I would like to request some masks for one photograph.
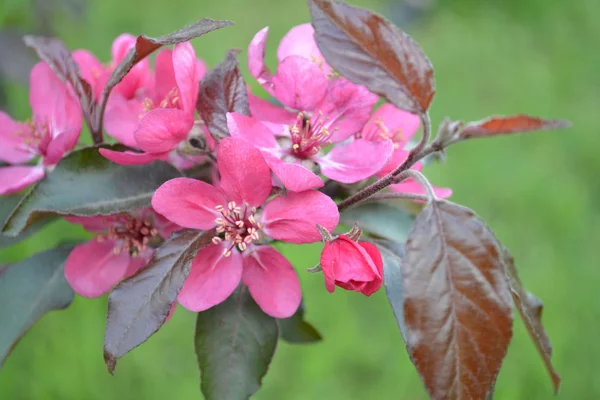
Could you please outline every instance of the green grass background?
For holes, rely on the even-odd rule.
[[[524,284],[545,302],[544,321],[554,347],[553,361],[564,378],[560,399],[600,399],[600,273],[597,253],[600,242],[599,181],[600,49],[600,4],[597,0],[559,1],[536,0],[504,2],[461,0],[443,2],[434,7],[432,14],[405,28],[422,46],[436,68],[437,93],[431,111],[434,125],[445,116],[472,121],[493,114],[527,113],[570,119],[575,125],[569,130],[475,141],[451,147],[445,164],[428,166],[426,173],[435,184],[453,187],[453,200],[472,208],[484,218],[515,255]],[[68,310],[47,314],[20,342],[0,373],[0,399],[199,399],[199,379],[193,348],[194,315],[179,306],[172,320],[149,341],[119,361],[114,378],[107,373],[101,354],[107,298],[93,300],[78,298]],[[303,269],[316,263],[320,245],[283,248],[300,272],[309,319],[323,333],[324,341],[317,345],[293,346],[281,342],[257,399],[427,399],[423,387],[407,356],[383,291],[370,298],[340,290],[328,295],[320,276],[304,274]],[[213,66],[230,47],[245,49],[253,33],[267,25],[271,26],[268,58],[272,66],[278,40],[292,25],[308,21],[309,16],[304,0],[167,0],[92,0],[85,20],[77,20],[62,11],[56,11],[58,33],[71,48],[88,47],[106,61],[112,39],[123,31],[161,35],[201,17],[232,19],[237,25],[194,41],[199,56]],[[496,386],[496,399],[551,399],[550,382],[521,322],[517,320],[514,336]],[[64,240],[81,235],[81,231],[64,223],[55,223],[37,236],[0,253],[0,263],[14,261]],[[1,24],[27,26],[31,12],[21,0],[0,0]],[[28,115],[26,89],[11,84],[11,113],[23,118]],[[389,14],[390,6],[386,1],[354,1]]]

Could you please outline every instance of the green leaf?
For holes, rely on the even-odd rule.
[[[383,240],[374,240],[373,243],[377,246],[381,253],[384,266],[383,269],[383,280],[387,297],[390,304],[402,336],[405,340],[406,336],[406,324],[404,316],[404,303],[403,290],[402,267],[402,258],[404,255],[404,246],[399,243]]]
[[[214,230],[204,232],[192,230],[184,230],[174,234],[157,249],[150,263],[136,274],[118,284],[109,295],[107,322],[104,343],[104,356],[109,372],[113,373],[116,365],[116,360],[144,342],[163,325],[174,302],[189,273],[191,262],[199,250],[209,245],[214,234]]]
[[[42,220],[30,226],[17,236],[9,236],[0,234],[0,248],[8,247],[25,239],[40,229],[52,220],[51,218]],[[6,196],[0,196],[0,224],[4,224],[4,223],[12,212],[15,209],[22,197],[15,195],[8,195]]]
[[[65,246],[42,252],[16,264],[0,268],[0,367],[20,338],[38,319],[51,310],[66,308],[73,301],[74,293],[64,277],[64,263],[72,248]]]
[[[275,319],[265,314],[254,301],[245,287],[241,286],[224,302],[198,314],[195,338],[196,353],[201,374],[201,390],[207,400],[237,400],[247,399],[259,389],[275,351],[278,338],[278,327]]]
[[[280,337],[286,341],[293,344],[314,343],[322,340],[322,336],[312,325],[304,320],[304,312],[305,312],[303,303],[302,302],[294,315],[288,318],[282,319],[277,319],[277,321],[279,328]]]
[[[35,185],[26,195],[4,224],[3,231],[6,235],[15,236],[28,226],[53,214],[85,216],[106,215],[148,207],[154,192],[165,181],[181,176],[178,170],[167,163],[160,161],[144,165],[122,166],[105,159],[99,152],[97,147],[89,147],[73,152],[63,159],[47,177]],[[122,150],[123,146],[117,145],[108,148]]]
[[[405,242],[412,225],[414,218],[409,212],[399,207],[386,203],[378,202],[364,204],[345,211],[341,214],[341,222],[348,225],[352,225],[355,221],[363,231],[367,231],[371,234],[397,242]]]

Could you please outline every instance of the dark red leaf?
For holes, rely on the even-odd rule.
[[[465,139],[494,136],[498,135],[528,132],[542,130],[566,128],[571,126],[570,121],[560,120],[544,119],[527,115],[505,116],[494,116],[484,120],[468,123],[459,134],[460,139]]]
[[[199,250],[211,243],[211,239],[214,235],[214,231],[201,232],[190,230],[186,230],[175,234],[161,245],[156,251],[150,264],[135,275],[125,280],[116,286],[109,295],[107,322],[104,344],[104,356],[109,372],[113,373],[116,364],[116,360],[144,342],[164,324],[173,303],[176,299],[177,295],[189,273],[191,261]]]
[[[100,103],[100,110],[97,117],[100,122],[111,91],[126,75],[136,64],[155,51],[164,45],[172,45],[190,40],[197,37],[204,35],[212,31],[228,26],[233,25],[233,22],[225,20],[202,19],[177,31],[172,33],[158,38],[154,38],[143,35],[137,37],[136,45],[114,69],[103,91]]]
[[[236,54],[239,52],[235,50],[229,50],[223,61],[205,75],[200,84],[199,93],[196,107],[200,115],[204,121],[213,137],[219,140],[229,135],[226,118],[226,112],[235,112],[249,116],[250,112],[249,108],[246,85],[239,69]]]
[[[62,81],[66,83],[70,83],[74,91],[80,102],[85,120],[92,135],[95,139],[96,143],[100,143],[96,139],[101,137],[95,116],[97,104],[93,96],[92,89],[89,83],[84,79],[80,75],[79,67],[73,59],[70,52],[60,39],[37,36],[25,36],[23,39],[26,45],[34,49],[42,61],[46,62]]]
[[[432,65],[419,46],[411,37],[383,17],[368,10],[351,6],[344,3],[331,0],[310,0],[309,4],[317,43],[327,62],[344,76],[355,83],[364,85],[373,92],[383,97],[398,107],[416,113],[426,111],[429,107],[435,92],[435,86]]]
[[[442,200],[435,200],[426,206],[416,220],[405,246],[406,252],[402,269],[404,296],[404,316],[407,330],[406,337],[407,349],[432,398],[449,400],[468,399],[484,399],[492,389],[512,335],[512,310],[509,289],[504,270],[503,256],[495,238],[481,220],[470,209]]]
[[[507,275],[513,299],[528,331],[543,361],[553,383],[554,392],[558,393],[562,379],[553,366],[551,360],[552,347],[547,334],[542,324],[541,320],[543,305],[541,301],[534,295],[526,291],[523,287],[518,275],[514,260],[508,250],[504,249],[504,257]]]

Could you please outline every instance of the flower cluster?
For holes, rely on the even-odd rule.
[[[386,103],[373,111],[380,97],[340,76],[328,65],[316,45],[311,24],[296,26],[279,43],[277,71],[273,74],[264,63],[267,27],[256,34],[248,47],[248,66],[251,74],[273,98],[273,102],[254,96],[248,88],[249,116],[233,112],[225,115],[230,136],[217,142],[195,112],[199,87],[206,68],[188,41],[158,52],[153,69],[147,58],[136,64],[110,94],[103,123],[108,134],[130,150],[100,149],[101,155],[120,165],[140,165],[162,160],[182,170],[205,162],[213,169],[210,182],[187,177],[172,179],[159,186],[152,199],[151,208],[107,216],[65,218],[97,235],[88,242],[75,247],[66,262],[66,278],[77,293],[89,297],[100,296],[150,263],[156,247],[178,229],[213,230],[212,243],[198,251],[178,297],[179,304],[197,313],[225,301],[242,282],[264,312],[279,319],[292,316],[300,306],[301,292],[298,276],[290,262],[270,244],[277,242],[298,244],[319,242],[322,238],[320,230],[333,234],[341,218],[335,201],[318,189],[333,181],[350,188],[389,174],[407,160],[412,138],[419,129],[419,117]],[[0,168],[0,195],[15,192],[38,180],[76,146],[81,128],[82,112],[70,86],[62,82],[43,61],[32,70],[30,99],[33,115],[31,121],[19,124],[0,112],[0,159],[9,165]],[[338,235],[326,240],[320,262],[328,292],[337,286],[370,295],[382,287],[383,263],[377,247],[352,235]],[[125,34],[113,41],[111,61],[105,65],[85,49],[72,53],[84,79],[91,85],[93,97],[99,100],[112,72],[136,44],[136,37]],[[416,182],[407,180],[389,186],[392,191],[422,195],[424,189]],[[450,189],[435,189],[438,197],[450,196]],[[27,164],[38,156],[38,164]],[[420,171],[420,162],[411,167]]]

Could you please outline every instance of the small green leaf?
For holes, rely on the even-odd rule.
[[[404,306],[402,274],[402,258],[404,255],[404,247],[402,244],[385,240],[374,240],[373,243],[377,246],[381,253],[384,266],[383,271],[383,278],[386,294],[401,333],[402,337],[406,339],[406,325],[404,317]]]
[[[0,367],[23,334],[43,315],[52,310],[65,308],[72,302],[74,295],[73,291],[64,278],[64,263],[73,246],[65,246],[42,252],[11,266],[5,266],[0,269]]]
[[[7,220],[2,231],[9,236],[15,236],[28,226],[53,214],[85,216],[107,215],[149,206],[154,191],[165,181],[181,176],[178,170],[161,160],[147,165],[123,166],[113,163],[102,156],[96,147],[89,147],[73,152],[63,159],[47,177],[35,185],[26,195]],[[108,148],[121,150],[123,146],[117,145]]]
[[[42,220],[30,226],[17,236],[9,236],[0,234],[0,248],[8,247],[25,239],[40,229],[52,220],[51,218]],[[0,225],[4,224],[8,217],[17,206],[22,197],[17,195],[8,195],[4,196],[0,196]]]
[[[373,235],[391,240],[397,242],[405,242],[415,217],[405,210],[387,203],[378,202],[364,204],[345,211],[341,214],[341,219],[342,223],[352,226],[356,222],[362,230],[366,231]]]
[[[241,286],[224,302],[198,314],[195,338],[196,353],[201,374],[201,390],[207,400],[244,400],[249,398],[259,389],[275,351],[278,338],[278,327],[275,319],[265,314],[254,301],[245,287]]]
[[[303,303],[302,302],[294,315],[288,318],[282,319],[277,319],[277,321],[279,328],[280,337],[286,341],[293,344],[314,343],[322,340],[322,337],[318,331],[309,323],[304,320],[304,312],[305,312]]]

